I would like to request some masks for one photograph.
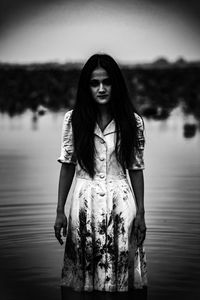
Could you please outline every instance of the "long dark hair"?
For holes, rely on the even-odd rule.
[[[134,147],[138,148],[137,129],[136,120],[134,114],[136,110],[133,104],[131,103],[124,78],[119,67],[113,58],[106,54],[95,54],[89,58],[89,60],[84,65],[80,75],[77,92],[76,103],[72,115],[72,125],[74,140],[74,147],[77,159],[81,167],[92,177],[94,177],[95,171],[94,159],[95,153],[94,134],[94,130],[98,114],[97,104],[92,97],[90,90],[90,83],[91,75],[95,68],[100,67],[106,70],[111,81],[111,99],[109,103],[111,114],[116,124],[117,134],[115,149],[117,159],[124,169],[128,166],[132,157],[134,157]]]

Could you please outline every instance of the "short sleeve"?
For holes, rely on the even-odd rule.
[[[144,147],[145,143],[144,132],[144,124],[142,119],[139,115],[135,113],[135,115],[137,126],[137,131],[138,137],[139,147],[134,149],[134,157],[128,167],[128,169],[137,170],[142,170],[145,168],[144,161]]]
[[[62,129],[61,150],[61,152],[59,157],[57,160],[58,162],[63,163],[71,163],[76,164],[76,158],[74,153],[73,136],[72,125],[71,123],[72,111],[73,110],[69,111],[65,114]]]

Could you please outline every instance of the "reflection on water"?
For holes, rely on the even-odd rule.
[[[135,291],[133,292],[123,292],[119,293],[115,292],[109,293],[111,292],[101,292],[97,291],[93,292],[81,292],[83,293],[71,291],[70,289],[62,288],[61,291],[61,299],[63,300],[67,300],[71,299],[76,300],[125,300],[123,299],[130,300],[134,299],[141,300],[146,300],[147,298],[147,289]]]
[[[0,215],[1,219],[0,228],[0,236],[1,294],[5,300],[36,299],[61,300],[61,292],[59,285],[64,248],[57,243],[54,237],[53,227],[57,197],[57,185],[60,165],[56,162],[60,149],[60,141],[62,121],[64,112],[54,113],[48,111],[43,116],[37,115],[37,126],[33,127],[33,113],[29,111],[22,115],[10,118],[6,115],[0,115]],[[181,108],[174,109],[167,120],[159,120],[145,119],[146,142],[145,159],[146,163],[145,176],[145,196],[148,233],[145,245],[147,254],[149,283],[148,292],[148,300],[163,299],[173,299],[178,296],[184,299],[198,299],[200,295],[199,283],[200,269],[200,259],[199,255],[200,233],[199,219],[200,205],[200,187],[199,183],[200,175],[200,136],[198,128],[190,138],[185,138],[184,127],[185,122],[190,123],[194,120],[181,114]],[[129,299],[127,295],[122,299]]]

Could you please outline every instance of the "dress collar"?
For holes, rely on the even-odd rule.
[[[96,123],[94,131],[94,134],[98,136],[103,139],[104,139],[105,136],[110,134],[116,132],[116,125],[114,119],[112,119],[108,124],[104,130],[103,133],[98,124],[99,123]]]

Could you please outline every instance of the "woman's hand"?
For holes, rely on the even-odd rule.
[[[142,245],[143,241],[145,240],[146,234],[146,226],[145,221],[144,214],[137,213],[134,221],[134,237],[136,238],[137,244],[138,247]]]
[[[57,213],[57,214],[54,227],[55,235],[55,236],[61,245],[64,243],[61,237],[61,230],[63,227],[63,236],[66,237],[67,229],[67,218],[65,214],[63,213]]]

